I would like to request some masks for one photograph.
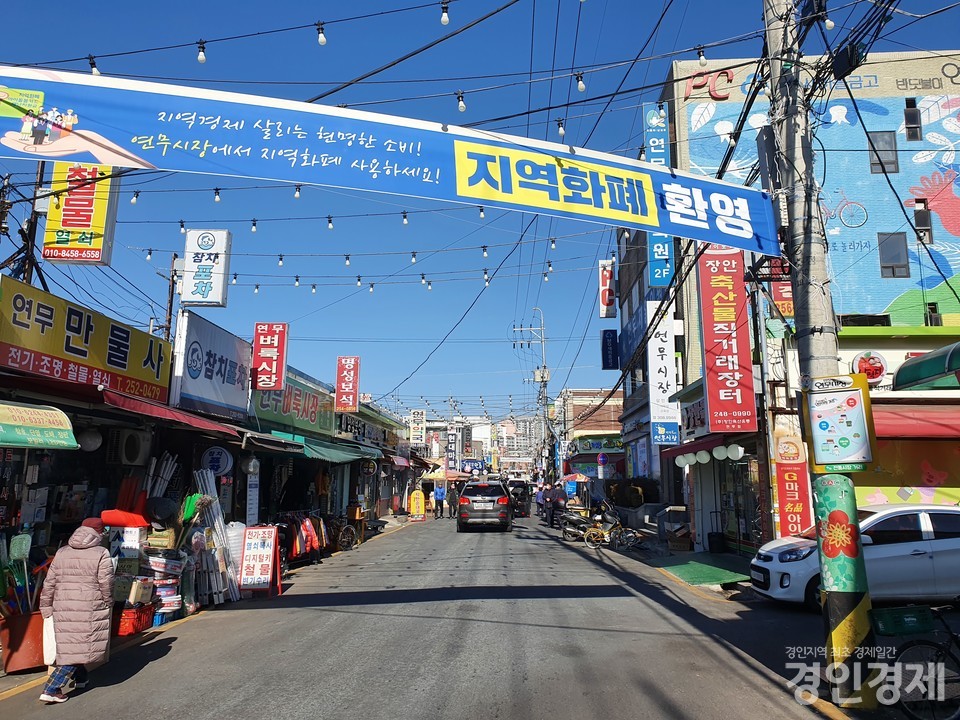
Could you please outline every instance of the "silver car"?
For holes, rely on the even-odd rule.
[[[488,525],[498,526],[505,531],[513,531],[513,505],[506,486],[497,479],[468,482],[459,495],[459,504],[457,510],[457,532],[463,532],[467,526]]]

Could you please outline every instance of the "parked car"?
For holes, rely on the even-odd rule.
[[[465,485],[459,496],[457,515],[457,532],[463,532],[467,526],[494,525],[505,531],[512,531],[514,512],[512,500],[506,486],[498,480],[469,482]]]
[[[915,600],[928,601],[951,600],[960,595],[960,507],[926,504],[866,505],[858,510],[858,515],[869,589],[872,598],[879,600]],[[758,593],[774,599],[805,604],[812,609],[820,609],[820,575],[815,526],[797,536],[787,536],[766,544],[760,548],[750,565],[751,584]]]

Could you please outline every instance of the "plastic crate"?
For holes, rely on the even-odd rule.
[[[884,636],[893,636],[928,633],[934,630],[934,617],[929,607],[923,606],[909,606],[902,607],[871,609],[871,623],[876,634]]]
[[[153,622],[154,611],[155,607],[153,603],[149,603],[137,608],[124,608],[119,615],[114,615],[113,622],[113,635],[118,636],[126,636],[136,634],[150,628]]]

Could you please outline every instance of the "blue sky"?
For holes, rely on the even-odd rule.
[[[183,248],[178,221],[197,228],[228,228],[234,236],[232,269],[242,279],[231,288],[228,308],[202,311],[204,318],[249,339],[254,321],[291,322],[291,365],[330,382],[338,354],[362,356],[361,389],[401,412],[425,404],[446,413],[448,396],[458,399],[461,412],[503,416],[535,408],[533,369],[541,363],[539,341],[512,328],[540,326],[539,307],[545,322],[551,397],[565,387],[611,387],[619,373],[600,370],[600,331],[619,322],[599,319],[596,304],[597,263],[616,245],[612,231],[604,226],[487,209],[482,220],[476,208],[370,193],[305,186],[296,200],[293,186],[250,180],[164,173],[125,178],[112,266],[130,282],[113,282],[96,268],[47,268],[50,279],[87,304],[145,326],[163,314],[170,254]],[[721,4],[707,0],[521,0],[458,36],[437,43],[446,35],[507,4],[509,0],[453,0],[446,27],[440,23],[440,3],[397,2],[319,3],[309,10],[240,1],[229,5],[177,1],[153,6],[107,1],[91,5],[65,3],[39,11],[23,3],[4,8],[6,32],[0,63],[45,66],[88,73],[91,53],[104,74],[299,100],[309,99],[436,41],[432,48],[321,100],[325,103],[450,124],[470,124],[525,137],[558,140],[556,119],[565,118],[565,143],[636,157],[641,142],[642,104],[655,102],[671,59],[693,59],[697,45],[709,46],[708,57],[755,57],[760,51],[761,1],[747,0]],[[960,8],[925,21],[895,15],[877,50],[950,49]],[[867,2],[832,2],[835,33],[869,6]],[[26,183],[36,170],[27,162],[0,160],[0,172]],[[946,0],[902,3],[910,13],[922,14],[952,4]],[[205,39],[206,63],[198,64],[195,41]],[[117,55],[113,54],[181,44],[189,47]],[[316,21],[324,21],[325,46],[317,44]],[[502,264],[489,288],[482,275]],[[584,72],[585,93],[577,92],[576,72]],[[463,91],[467,111],[458,112],[456,92]],[[528,115],[528,109],[582,103]],[[336,217],[334,231],[317,218],[329,215]],[[432,281],[432,292],[419,283],[422,272]],[[222,203],[213,203],[213,187],[221,188]],[[250,233],[251,218],[258,218],[257,234]],[[129,203],[134,190],[141,191],[136,206]],[[596,97],[619,91],[612,102]],[[519,248],[503,261],[523,234]]]

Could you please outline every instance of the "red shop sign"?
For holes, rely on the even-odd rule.
[[[337,362],[335,406],[335,412],[346,413],[354,413],[358,411],[359,384],[360,360],[359,356],[338,356]]]
[[[704,364],[704,393],[707,409],[707,428],[710,433],[757,432],[757,418],[750,347],[749,323],[742,251],[711,244],[698,261],[698,278]]]
[[[256,323],[253,340],[253,389],[263,391],[278,391],[284,389],[287,361],[288,323]]]

